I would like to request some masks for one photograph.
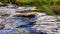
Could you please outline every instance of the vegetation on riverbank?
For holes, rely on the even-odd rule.
[[[60,7],[60,0],[2,0],[4,1],[0,0],[1,3],[4,4],[15,4],[21,6],[36,6],[38,8],[36,9],[40,9],[36,11],[43,11],[43,9],[46,13],[47,11],[47,14],[54,15],[56,14],[54,13],[59,14],[60,10],[59,11]]]

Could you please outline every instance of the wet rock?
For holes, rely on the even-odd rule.
[[[32,27],[35,28],[37,28],[37,30],[42,30],[40,29],[44,30],[48,30],[54,27],[57,27],[56,23],[60,23],[60,22],[36,22],[34,26]],[[38,27],[36,27],[36,26],[37,26]]]
[[[48,33],[54,32],[53,33],[59,32],[57,30],[60,30],[58,29],[60,27],[60,24],[59,24],[60,22],[57,22],[57,19],[54,16],[48,16],[48,15],[46,15],[45,13],[35,13],[35,12],[30,12],[30,13],[15,13],[15,11],[17,11],[17,9],[16,10],[15,9],[7,8],[6,7],[4,8],[3,12],[1,11],[0,15],[2,15],[2,16],[8,16],[10,14],[13,15],[13,18],[10,20],[10,18],[6,21],[3,24],[5,25],[5,27],[1,27],[1,29],[6,29],[6,30],[9,30],[9,28],[14,29],[11,27],[11,25],[16,28],[22,29],[21,30],[26,31],[27,30],[31,31],[32,33],[27,33],[27,34],[48,34],[45,31],[48,31]],[[38,30],[45,30],[45,31],[39,31],[39,32],[32,32],[30,28],[25,28],[25,27],[30,27],[31,24],[33,29],[37,29],[35,31],[37,30],[38,31]],[[20,9],[24,11],[24,10],[33,10],[31,8],[30,9],[28,8],[28,9],[27,8],[24,8],[22,7],[22,8],[19,8],[19,11],[20,11]],[[1,9],[0,10],[2,10],[3,9],[3,7],[0,7]],[[14,19],[14,17],[18,17],[18,18]],[[20,18],[20,17],[24,17],[24,18]],[[24,25],[24,26],[20,26],[20,25]],[[13,33],[13,34],[17,34],[17,33]],[[10,13],[10,11],[13,13]],[[34,23],[34,26],[32,24]],[[11,30],[10,31],[9,33],[11,32]],[[23,9],[25,9],[23,10]],[[5,12],[5,11],[7,11]],[[6,12],[8,12],[6,13]],[[27,17],[29,17],[27,18]],[[30,18],[28,19],[28,18]],[[4,31],[4,32],[6,32]],[[8,11],[9,11],[9,12]],[[2,25],[3,26],[3,25]],[[25,26],[26,25],[26,26]],[[58,27],[59,26],[59,27]],[[57,28],[56,27],[57,27]],[[53,29],[52,29],[53,28]]]
[[[50,25],[50,26],[54,25],[54,22],[37,22],[36,25]]]
[[[44,30],[48,32],[50,34],[57,34],[60,27],[60,23],[59,25],[60,21],[59,23],[56,18],[53,16],[44,15],[42,16],[38,15],[37,21],[33,27],[31,28],[35,28],[38,32],[40,30]],[[40,32],[39,34],[41,34]],[[43,34],[43,33],[42,32],[42,34]]]
[[[58,32],[59,29],[57,28],[51,28],[51,31],[54,32]]]

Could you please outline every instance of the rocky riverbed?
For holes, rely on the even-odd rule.
[[[26,8],[22,7],[21,9],[21,7],[17,8],[10,8],[4,7],[0,7],[0,25],[1,23],[0,28],[0,34],[18,34],[20,33],[16,31],[15,28],[20,29],[18,30],[23,31],[24,34],[60,34],[60,21],[57,21],[57,18],[54,16],[47,15],[47,14],[43,12],[41,13],[35,12],[31,12],[25,13],[23,12],[19,14],[20,13],[16,13],[17,10],[18,12],[21,11],[19,12],[26,10],[31,10],[31,7]],[[30,18],[31,15],[32,18]],[[34,8],[35,8],[35,7],[34,6]]]

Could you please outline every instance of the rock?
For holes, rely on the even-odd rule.
[[[8,8],[4,7],[0,7],[0,15],[5,16],[7,16],[14,15],[16,11],[16,9]]]
[[[48,32],[46,33],[42,33],[43,34],[47,34],[47,33],[50,34],[59,34],[58,31],[60,28],[60,22],[58,21],[57,20],[54,16],[42,15],[38,14],[38,16],[36,17],[38,17],[36,21],[37,21],[33,27],[31,28],[35,28],[37,31],[44,30]],[[41,34],[40,32],[39,34]]]
[[[11,25],[16,28],[19,28],[20,29],[21,28],[21,30],[24,30],[24,31],[28,30],[31,31],[31,29],[29,28],[28,29],[24,29],[25,27],[30,27],[30,25],[32,25],[34,23],[34,26],[31,27],[31,28],[36,29],[35,31],[38,31],[38,32],[32,32],[31,33],[30,32],[26,34],[47,34],[47,32],[51,34],[51,33],[55,33],[58,32],[59,28],[60,28],[60,22],[57,22],[57,19],[54,16],[49,16],[44,13],[28,12],[27,13],[15,13],[15,9],[6,9],[6,12],[5,12],[5,7],[3,12],[1,11],[0,15],[2,15],[2,16],[8,16],[9,15],[10,16],[10,14],[13,15],[12,19],[9,17],[9,19],[7,18],[7,21],[4,22],[4,23],[3,23],[4,25],[0,25],[0,28],[2,30],[2,29],[9,30],[10,28],[13,29],[11,26]],[[12,13],[7,12],[7,11],[11,11]],[[14,19],[14,17],[19,17]],[[13,34],[18,34],[18,33],[13,33]],[[20,25],[23,25],[23,26],[20,26]],[[40,31],[40,30],[43,30],[43,31]],[[20,17],[22,17],[21,19]],[[46,33],[45,31],[47,31]],[[23,18],[23,17],[25,17]],[[25,26],[25,25],[27,25]],[[44,31],[44,30],[46,30]],[[3,8],[2,8],[3,9]],[[1,10],[1,9],[0,9]],[[27,9],[26,9],[27,10]],[[7,12],[7,13],[6,12]],[[8,14],[7,14],[8,13]],[[20,21],[21,20],[21,21]],[[30,23],[29,22],[30,22]],[[22,28],[21,28],[22,27]],[[11,31],[11,30],[10,30]],[[10,33],[10,32],[9,33]]]
[[[18,6],[13,4],[9,4],[5,7],[10,8],[17,8]]]
[[[46,13],[37,13],[38,15],[37,14],[38,17],[45,16],[46,16]]]
[[[10,34],[19,34],[19,32],[13,32]]]
[[[18,7],[17,10],[18,11],[30,10],[37,10],[36,7]]]
[[[19,26],[17,22],[16,24],[16,21],[12,19],[9,19],[6,21],[2,23],[6,26],[5,27],[4,29],[7,29],[12,28],[13,30],[13,27],[18,27]]]
[[[0,23],[4,20],[0,15]]]
[[[11,15],[9,14],[5,14],[0,16],[6,16],[7,17]]]
[[[58,20],[53,16],[41,16],[43,17],[38,17],[37,21],[46,21],[48,22],[51,21],[49,22],[53,21],[53,22]]]
[[[35,28],[41,29],[42,27],[42,29],[47,28],[51,28],[55,26],[56,27],[57,27],[56,23],[60,23],[60,22],[36,22],[34,26],[32,27]],[[59,26],[59,25],[58,24],[58,26]],[[36,28],[36,26],[37,26],[37,27]]]
[[[47,34],[47,32],[43,31],[39,31],[38,34]]]
[[[32,12],[30,13],[17,13],[13,16],[16,17],[28,17],[32,18],[36,16],[36,13]]]
[[[5,25],[4,24],[0,24],[0,30],[3,29],[4,29]]]

